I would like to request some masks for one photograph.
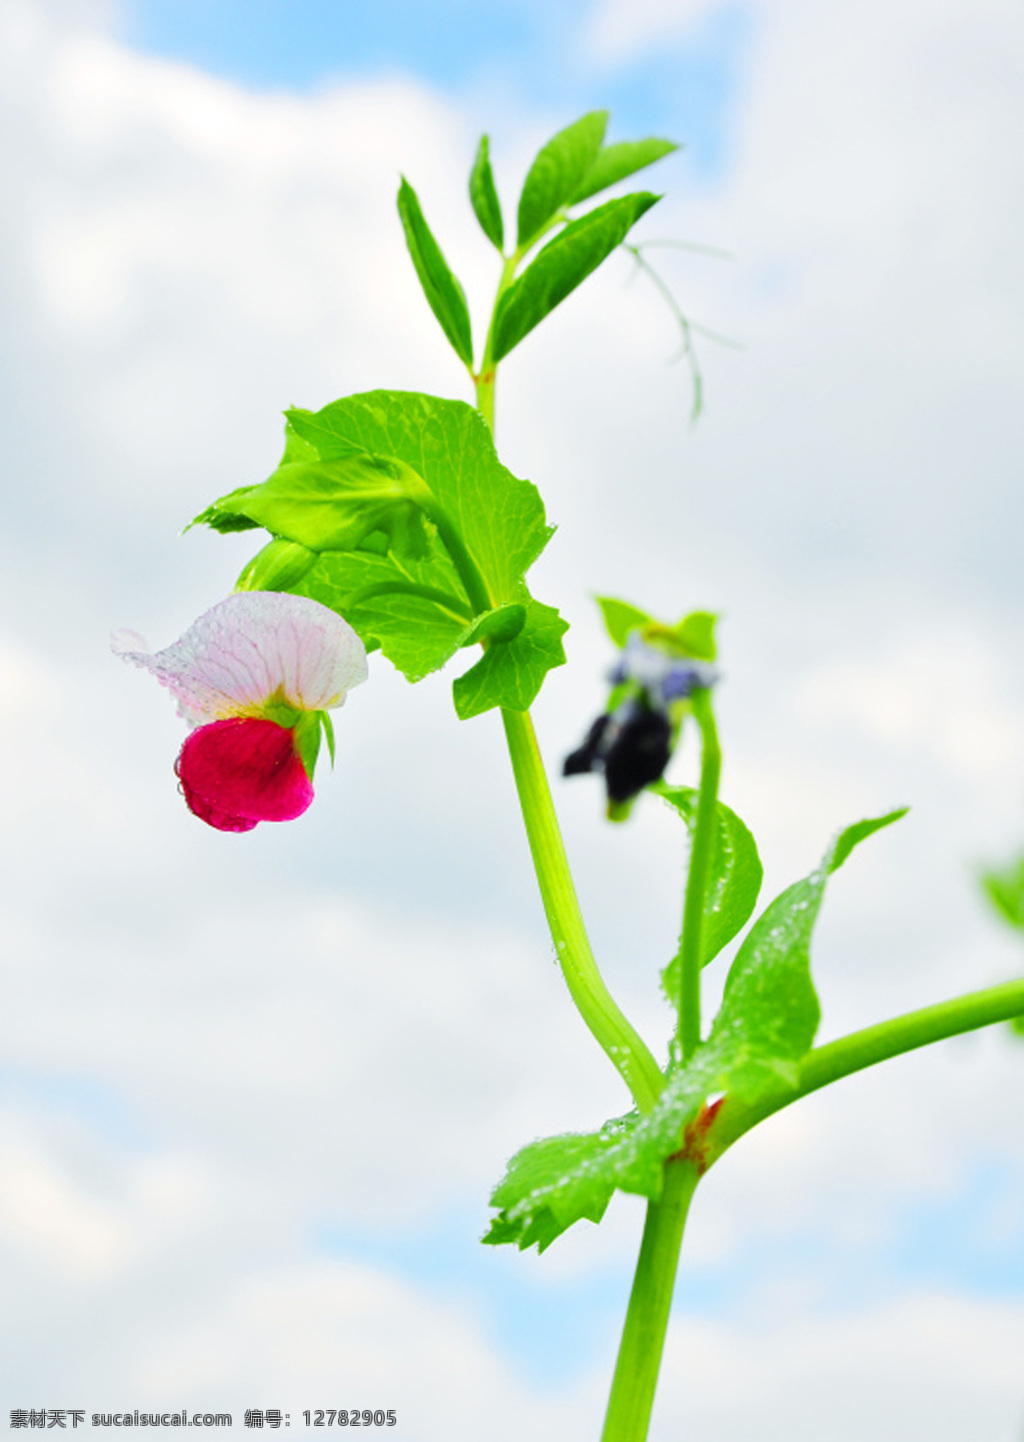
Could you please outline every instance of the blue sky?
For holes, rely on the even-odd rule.
[[[583,0],[562,0],[554,6],[515,0],[479,6],[464,0],[437,0],[429,5],[403,0],[338,5],[330,0],[127,0],[122,18],[122,36],[138,49],[188,62],[256,89],[309,91],[333,79],[406,73],[449,92],[493,85],[529,104],[564,114],[566,121],[591,108],[610,108],[616,136],[658,131],[685,141],[693,174],[703,180],[719,173],[728,160],[730,118],[754,34],[753,18],[743,5],[722,5],[694,23],[684,36],[633,55],[620,64],[590,58],[580,38],[596,6]]]
[[[947,1193],[896,1208],[889,1235],[852,1243],[839,1241],[828,1215],[821,1216],[798,1237],[750,1236],[728,1263],[681,1268],[674,1304],[677,1311],[722,1322],[738,1312],[755,1296],[776,1293],[788,1286],[813,1287],[826,1314],[871,1308],[918,1286],[923,1290],[962,1289],[976,1296],[1013,1298],[1024,1295],[1024,1243],[1016,1170],[994,1157]],[[632,1266],[620,1256],[582,1275],[546,1275],[550,1260],[478,1245],[485,1209],[467,1207],[400,1236],[325,1230],[316,1239],[328,1254],[354,1255],[448,1295],[466,1299],[494,1339],[513,1356],[524,1373],[541,1386],[562,1382],[585,1371],[613,1346],[629,1292]],[[640,1202],[618,1198],[613,1205],[639,1213]]]

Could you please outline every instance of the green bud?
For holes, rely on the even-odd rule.
[[[298,543],[282,539],[273,539],[249,561],[241,573],[235,585],[235,591],[288,591],[297,584],[317,560],[317,553]]]

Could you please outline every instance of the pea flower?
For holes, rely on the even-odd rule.
[[[590,728],[581,746],[565,759],[562,772],[566,776],[596,772],[604,775],[610,811],[614,818],[646,786],[661,779],[669,761],[682,717],[682,705],[696,689],[711,687],[718,673],[708,662],[671,654],[643,639],[639,631],[633,631],[609,676],[613,688],[611,709],[599,716]]]
[[[249,831],[261,821],[288,821],[301,815],[313,801],[312,775],[322,727],[333,745],[327,710],[342,705],[348,690],[367,679],[365,646],[348,623],[333,611],[311,599],[278,592],[256,591],[233,594],[202,615],[176,643],[154,654],[140,635],[127,629],[114,634],[111,648],[126,660],[150,672],[177,697],[179,714],[192,726],[174,766],[186,802],[193,814],[220,831]]]

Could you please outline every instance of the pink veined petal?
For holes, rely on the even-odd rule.
[[[194,724],[257,713],[277,693],[300,710],[320,710],[342,705],[347,691],[367,678],[366,650],[352,627],[335,612],[313,600],[284,593],[256,591],[232,594],[202,615],[176,643],[152,654],[137,633],[122,630],[112,637],[112,649],[127,660],[149,671],[176,696],[181,714]]]
[[[216,721],[194,730],[186,739],[175,766],[185,800],[194,814],[218,830],[238,832],[250,830],[260,821],[286,821],[300,816],[313,801],[313,787],[294,745],[294,731],[262,718],[234,718]]]

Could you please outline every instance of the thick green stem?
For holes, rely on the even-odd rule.
[[[659,1373],[686,1217],[699,1175],[692,1161],[672,1160],[666,1163],[662,1198],[648,1204],[644,1232],[627,1313],[602,1436],[602,1442],[645,1442]]]
[[[811,1050],[802,1064],[798,1089],[746,1108],[724,1102],[714,1133],[714,1156],[719,1155],[726,1147],[765,1118],[814,1091],[861,1070],[910,1051],[950,1037],[1024,1015],[1024,979],[991,987],[908,1013],[864,1029]]]
[[[686,1216],[700,1174],[691,1161],[673,1160],[666,1163],[663,1193],[657,1202],[650,1201],[601,1442],[645,1442],[659,1374]],[[709,689],[695,691],[692,706],[701,734],[702,745],[700,782],[685,895],[681,946],[678,1035],[685,1060],[694,1054],[701,1039],[701,977],[706,895],[717,827],[717,796],[721,767],[721,755]]]
[[[503,720],[518,792],[541,895],[559,963],[573,999],[589,1029],[622,1076],[642,1113],[651,1110],[662,1088],[664,1078],[648,1048],[613,1000],[596,966],[575,891],[547,779],[530,716],[524,712],[502,710]]]
[[[692,1056],[701,1040],[701,978],[706,894],[717,826],[717,794],[721,768],[721,755],[709,689],[698,689],[693,696],[693,711],[701,731],[702,749],[700,785],[685,896],[680,961],[680,981],[678,1033],[684,1060]]]

